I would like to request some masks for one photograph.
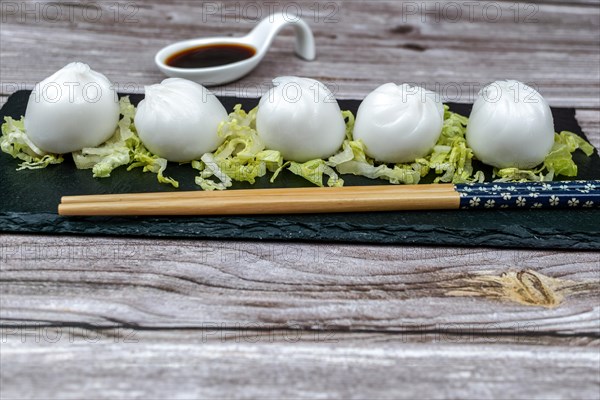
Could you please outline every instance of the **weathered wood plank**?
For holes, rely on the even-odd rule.
[[[121,330],[119,335],[103,336],[94,331],[68,329],[40,331],[30,329],[24,337],[20,332],[4,329],[2,333],[0,395],[4,398],[212,398],[457,398],[598,399],[599,367],[598,344],[589,342],[576,344],[564,339],[551,338],[552,347],[544,345],[546,339],[535,342],[493,338],[476,339],[449,337],[420,339],[410,336],[337,333],[315,336],[315,332],[197,331],[141,331]]]
[[[433,248],[237,242],[157,240],[2,235],[0,318],[7,323],[44,321],[105,325],[120,324],[145,327],[200,327],[216,325],[229,327],[252,322],[264,329],[294,327],[328,329],[411,331],[416,330],[478,330],[482,331],[530,329],[540,333],[583,334],[600,335],[600,305],[597,301],[600,291],[600,253]],[[531,298],[542,298],[537,304],[551,304],[548,298],[565,298],[557,308],[519,305],[497,291],[504,286],[490,281],[473,281],[474,277],[496,275],[511,271],[530,270],[566,283],[564,287],[540,283],[535,276],[526,276],[515,284],[524,288]]]
[[[458,2],[436,2],[439,11],[429,13],[424,2],[408,2],[419,6],[416,12],[407,9],[406,3],[390,1],[372,2],[367,5],[359,2],[333,3],[332,10],[319,3],[319,13],[314,14],[314,1],[296,3],[315,31],[320,54],[317,61],[308,64],[292,56],[293,35],[291,30],[283,31],[261,66],[242,81],[214,89],[219,93],[244,92],[252,96],[265,91],[274,76],[293,74],[311,76],[329,83],[339,98],[360,98],[380,84],[389,81],[404,81],[422,84],[439,91],[449,100],[472,101],[478,89],[492,80],[509,77],[526,81],[537,86],[553,105],[599,108],[600,44],[598,35],[600,11],[597,7],[563,2],[535,4],[532,9],[520,9],[526,5],[510,2],[493,3],[503,15],[497,20],[482,4],[470,17],[469,10],[457,21],[447,6]],[[213,11],[184,0],[162,3],[156,1],[139,4],[132,21],[123,21],[125,11],[115,17],[115,10],[106,5],[98,22],[83,17],[80,11],[57,21],[43,17],[34,22],[35,29],[31,29],[32,22],[18,12],[7,14],[0,29],[2,37],[1,93],[6,94],[18,88],[29,87],[70,61],[82,60],[105,73],[123,89],[141,92],[143,85],[158,82],[162,77],[153,63],[153,55],[161,47],[175,40],[204,35],[242,35],[256,23],[240,2],[239,20],[223,7]],[[281,2],[281,10],[289,2]]]

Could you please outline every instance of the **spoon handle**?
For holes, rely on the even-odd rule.
[[[311,29],[307,23],[299,17],[293,14],[286,12],[278,12],[270,15],[262,20],[245,38],[259,49],[266,51],[279,31],[290,24],[295,28],[296,36],[295,51],[298,56],[304,60],[313,61],[316,57],[316,50],[314,37]]]

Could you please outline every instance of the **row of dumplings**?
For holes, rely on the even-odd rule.
[[[119,121],[119,107],[117,95],[109,79],[82,63],[71,63],[37,85],[30,97],[25,117],[26,134],[36,147],[45,152],[62,154],[100,145],[112,136]],[[479,160],[495,167],[530,168],[542,163],[554,143],[554,129],[551,111],[546,101],[536,90],[518,81],[497,81],[481,90],[472,110],[467,127],[467,143]],[[256,131],[268,149],[280,151],[285,160],[301,162],[317,158],[326,159],[339,150],[346,135],[346,125],[338,103],[325,85],[312,79],[288,76],[274,79],[273,86],[260,100],[256,118]],[[227,119],[228,113],[217,97],[200,84],[183,79],[171,78],[145,88],[145,98],[139,103],[134,123],[141,141],[151,152],[170,161],[183,162],[199,159],[203,154],[214,151],[224,140],[216,133],[221,122]],[[430,153],[441,134],[444,121],[444,108],[440,96],[423,88],[406,84],[387,83],[377,88],[362,101],[356,116],[353,138],[364,143],[367,155],[380,162],[391,163],[411,162]],[[65,87],[70,88],[68,97],[60,90]],[[91,87],[95,90],[93,100],[89,93]]]

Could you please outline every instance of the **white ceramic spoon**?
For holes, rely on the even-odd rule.
[[[276,34],[287,25],[292,25],[296,32],[296,39],[295,52],[301,58],[308,61],[314,60],[316,56],[314,37],[309,25],[301,19],[284,13],[275,13],[264,19],[247,35],[239,38],[219,37],[192,39],[174,43],[160,50],[155,57],[155,62],[162,72],[171,77],[178,77],[194,81],[207,86],[213,86],[228,83],[236,80],[247,74],[257,66],[266,54]],[[171,56],[184,50],[203,46],[220,44],[239,44],[253,47],[257,50],[254,55],[248,59],[220,66],[201,68],[180,68],[167,65],[166,61]]]

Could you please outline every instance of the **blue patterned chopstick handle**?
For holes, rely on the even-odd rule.
[[[455,186],[461,197],[460,205],[461,209],[505,209],[509,208],[526,209],[580,208],[600,208],[600,181],[591,181],[540,182],[509,183],[459,184]]]

